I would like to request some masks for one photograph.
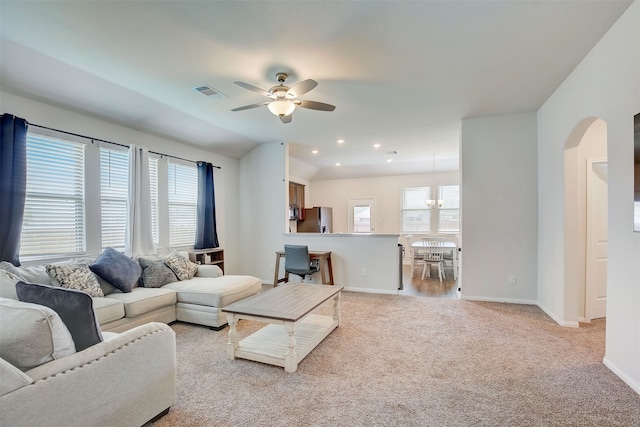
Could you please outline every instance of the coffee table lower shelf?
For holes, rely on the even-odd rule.
[[[227,351],[230,359],[240,358],[264,363],[282,367],[288,372],[296,372],[297,364],[307,356],[311,351],[339,325],[339,321],[330,316],[310,314],[298,322],[285,322],[271,323],[247,337],[239,341],[238,346],[234,349],[230,342]]]

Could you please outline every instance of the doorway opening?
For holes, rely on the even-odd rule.
[[[578,322],[589,322],[594,319],[606,317],[607,271],[607,215],[608,211],[607,142],[607,123],[601,119],[590,118],[584,120],[577,125],[565,144],[564,159],[565,229],[564,244],[565,306],[567,315],[577,318]]]

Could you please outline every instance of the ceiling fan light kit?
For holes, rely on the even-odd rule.
[[[277,100],[268,104],[268,108],[274,115],[279,116],[287,116],[291,114],[295,109],[295,104],[287,100]]]
[[[304,108],[322,111],[331,111],[335,110],[335,106],[315,101],[296,100],[296,98],[308,92],[317,86],[318,83],[310,79],[305,80],[290,88],[284,85],[285,80],[288,77],[286,73],[277,73],[276,78],[280,84],[271,88],[267,91],[246,83],[238,81],[234,82],[237,85],[267,97],[272,100],[262,103],[258,103],[232,109],[231,111],[241,111],[267,105],[268,108],[274,115],[279,116],[281,121],[285,124],[291,122],[291,115],[297,106]]]

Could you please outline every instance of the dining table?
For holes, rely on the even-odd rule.
[[[456,243],[452,241],[444,241],[443,244],[445,251],[450,251],[452,255],[453,270],[454,280],[458,280],[458,273],[459,263],[458,254],[460,249]],[[412,242],[411,247],[412,254],[411,259],[411,272],[413,272],[415,264],[414,261],[416,257],[416,253],[421,249],[425,249],[426,245],[424,240],[420,239]]]

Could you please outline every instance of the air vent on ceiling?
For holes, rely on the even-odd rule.
[[[208,85],[203,85],[198,87],[194,87],[193,90],[197,91],[213,99],[221,99],[225,97],[226,97],[226,95]]]

